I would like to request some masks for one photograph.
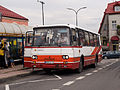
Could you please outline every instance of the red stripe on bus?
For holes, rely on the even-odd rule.
[[[99,48],[100,47],[95,47],[95,48],[91,54],[91,55],[95,55],[97,52]]]
[[[35,47],[29,46],[25,46],[25,48],[82,48],[82,46],[70,46],[58,47]]]
[[[100,46],[97,52],[97,55],[99,53],[102,48],[102,46]]]

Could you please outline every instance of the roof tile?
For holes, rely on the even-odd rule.
[[[0,5],[0,11],[2,14],[2,16],[14,18],[25,20],[29,20],[28,19],[12,11]]]

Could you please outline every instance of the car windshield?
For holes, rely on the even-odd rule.
[[[35,29],[33,41],[33,46],[69,46],[70,45],[69,34],[69,28],[38,28],[40,29]]]
[[[106,52],[106,54],[113,54],[115,52],[111,51],[107,51],[109,52]]]

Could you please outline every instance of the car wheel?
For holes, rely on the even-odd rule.
[[[109,58],[105,56],[104,59],[108,59]]]

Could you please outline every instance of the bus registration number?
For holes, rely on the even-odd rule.
[[[54,64],[54,61],[45,61],[45,64]]]

